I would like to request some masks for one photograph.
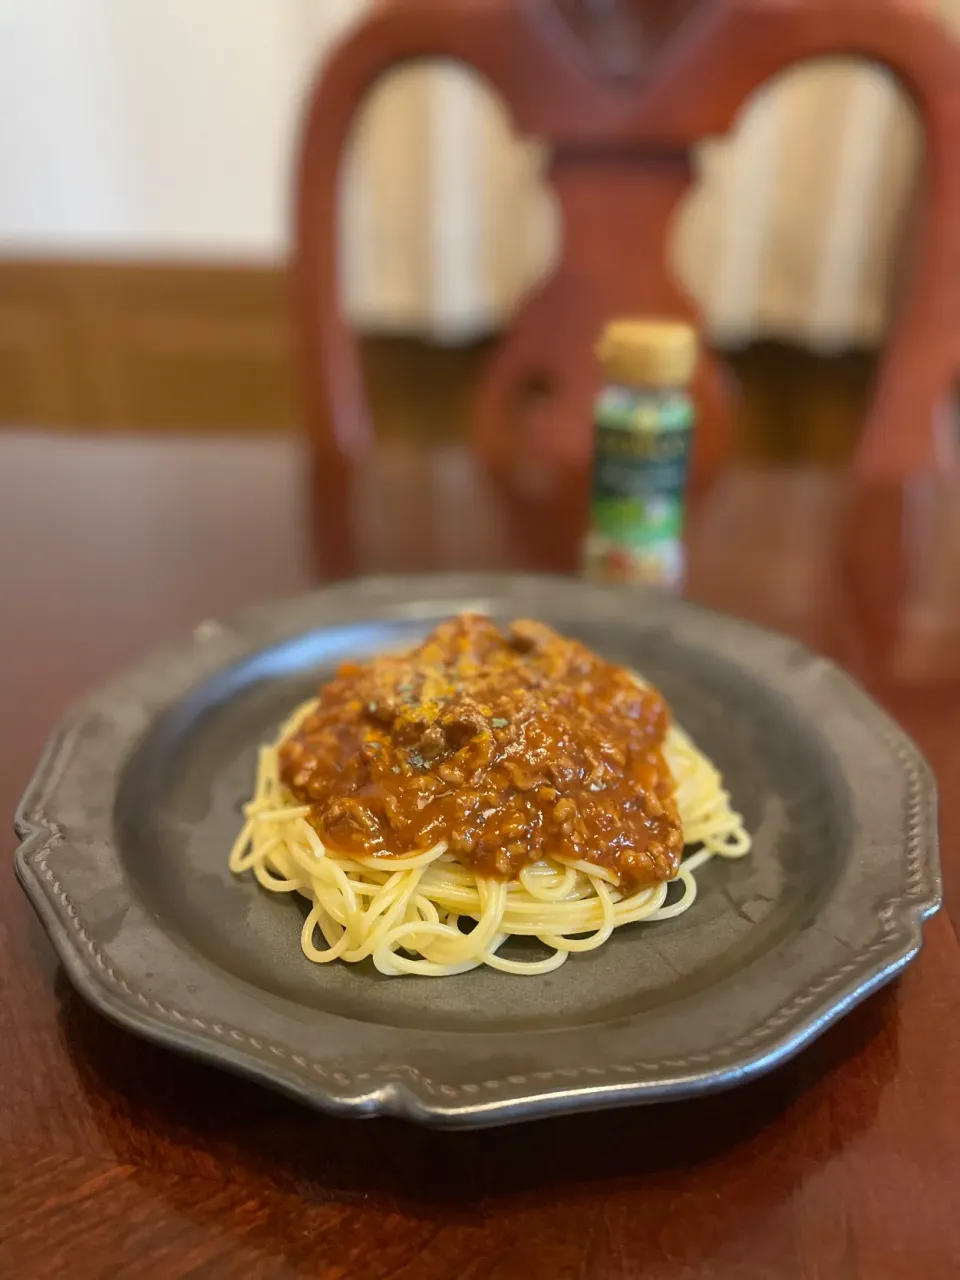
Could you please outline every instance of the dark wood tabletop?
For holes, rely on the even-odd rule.
[[[363,1123],[335,1120],[133,1037],[101,1019],[72,991],[13,876],[10,816],[56,718],[90,684],[201,620],[311,585],[317,560],[307,457],[292,440],[104,439],[9,434],[0,438],[0,803],[5,818],[6,891],[0,898],[0,1262],[1,1277],[323,1277],[327,1280],[656,1276],[657,1280],[877,1280],[960,1275],[960,946],[960,505],[956,481],[941,475],[859,491],[837,473],[730,469],[691,515],[689,595],[794,633],[847,666],[914,736],[938,773],[947,907],[928,924],[923,954],[896,983],[866,1002],[785,1067],[736,1091],[693,1102],[572,1117],[477,1133],[437,1133],[390,1120]],[[374,457],[354,495],[363,569],[537,567],[564,530],[524,530],[461,450],[416,453],[396,448]]]

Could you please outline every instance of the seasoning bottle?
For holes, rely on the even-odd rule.
[[[595,404],[595,451],[589,528],[583,547],[583,565],[586,575],[606,581],[641,582],[676,590],[683,578],[682,530],[686,477],[696,410],[689,389],[697,357],[697,336],[691,325],[669,320],[623,320],[608,323],[596,351],[604,369],[605,383]]]

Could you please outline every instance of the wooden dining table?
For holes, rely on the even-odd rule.
[[[12,813],[53,725],[69,703],[116,668],[212,617],[311,587],[331,560],[318,545],[314,462],[296,438],[100,437],[10,432],[0,436],[0,790],[7,869],[0,918],[0,1277],[321,1277],[332,1280],[654,1277],[658,1280],[943,1280],[960,1275],[960,508],[960,488],[949,473],[863,484],[840,472],[732,465],[694,506],[688,522],[688,595],[795,635],[847,667],[914,737],[937,773],[946,904],[926,926],[924,951],[897,981],[863,1003],[785,1066],[730,1092],[681,1103],[577,1115],[481,1132],[438,1132],[396,1120],[338,1120],[140,1039],[106,1022],[73,991],[13,875]],[[577,542],[573,526],[534,527],[461,447],[420,448],[382,446],[364,465],[350,496],[359,571],[540,567]]]

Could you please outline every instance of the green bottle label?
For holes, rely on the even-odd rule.
[[[586,548],[587,568],[603,576],[675,584],[682,570],[682,530],[687,469],[694,422],[693,403],[685,392],[655,392],[612,386],[604,389],[597,401],[595,419],[596,430],[591,529]]]

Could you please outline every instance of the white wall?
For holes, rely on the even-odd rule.
[[[281,257],[287,245],[289,161],[304,84],[325,42],[360,9],[364,0],[0,0],[0,252],[238,258],[268,261]]]
[[[304,88],[334,35],[360,13],[369,0],[0,0],[0,252],[279,261],[289,245],[290,160]],[[914,188],[921,141],[912,110],[885,70],[832,64],[794,69],[749,104],[732,136],[706,149],[702,187],[681,216],[674,262],[717,337],[733,342],[764,332],[831,346],[875,340],[885,326],[890,265],[898,252],[902,214]],[[353,161],[346,170],[342,260],[344,301],[352,319],[365,326],[465,335],[498,325],[549,260],[557,240],[535,146],[517,146],[502,107],[476,82],[445,70],[403,71],[377,91],[357,130]],[[960,12],[960,0],[929,0],[944,11]]]
[[[284,259],[289,245],[292,152],[306,88],[333,41],[371,0],[0,0],[0,253],[272,263]],[[358,127],[354,156],[344,173],[343,285],[346,308],[355,321],[369,327],[467,335],[491,327],[524,287],[552,242],[532,217],[529,235],[523,230],[530,185],[525,149],[511,146],[504,113],[479,86],[461,75],[439,71],[427,77],[403,71],[376,92]],[[512,222],[506,237],[499,221],[507,214]]]

